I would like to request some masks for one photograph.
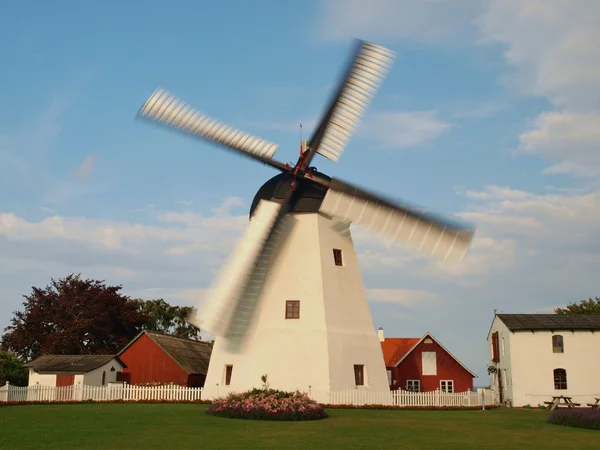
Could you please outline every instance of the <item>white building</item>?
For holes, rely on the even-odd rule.
[[[77,385],[100,386],[117,381],[117,373],[122,371],[126,366],[116,355],[44,355],[24,365],[29,369],[29,386],[64,386]]]
[[[496,314],[487,337],[489,352],[489,367],[491,388],[496,391],[497,401],[509,403],[513,406],[537,406],[557,395],[572,396],[574,402],[585,404],[594,402],[594,397],[600,397],[600,315],[582,315],[578,316],[549,314]]]

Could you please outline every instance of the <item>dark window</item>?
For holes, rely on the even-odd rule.
[[[500,361],[499,354],[499,337],[498,332],[494,332],[492,335],[492,361],[496,363]]]
[[[342,254],[342,250],[340,249],[333,249],[333,253],[335,265],[337,266],[341,266],[343,265]]]
[[[554,369],[553,373],[554,377],[554,386],[556,390],[566,390],[567,388],[567,377],[566,370],[564,369],[560,368],[558,369]]]
[[[299,317],[300,301],[294,300],[290,300],[286,301],[286,311],[285,318],[288,319],[299,319]]]
[[[355,384],[358,386],[360,385],[364,385],[364,365],[354,365]]]
[[[226,368],[225,377],[225,385],[230,385],[233,367],[232,365],[226,365],[225,370]]]
[[[420,380],[407,380],[406,383],[406,389],[407,391],[416,392],[420,392]]]
[[[107,372],[103,371],[102,378],[102,385],[105,385],[106,383],[106,373]]]
[[[552,340],[553,352],[556,353],[564,353],[563,336],[561,335],[554,335],[552,336]]]
[[[440,383],[440,387],[442,392],[447,393],[453,393],[453,380],[441,380]]]

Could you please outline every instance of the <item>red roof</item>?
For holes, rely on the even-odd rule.
[[[386,338],[381,343],[385,363],[386,367],[392,367],[407,353],[422,339],[420,338]]]

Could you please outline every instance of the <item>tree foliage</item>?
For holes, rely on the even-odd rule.
[[[10,324],[2,337],[2,347],[13,352],[23,359],[32,359],[41,354],[115,354],[136,335],[148,319],[127,296],[120,294],[121,286],[106,286],[103,281],[83,279],[78,275],[72,274],[57,281],[52,279],[51,284],[43,288],[33,287],[30,295],[25,295],[24,310],[15,312]]]
[[[187,306],[174,306],[161,299],[149,300],[135,299],[131,301],[142,314],[147,317],[147,322],[143,325],[143,329],[156,331],[184,338],[200,340],[200,329],[188,322],[187,317],[194,312],[194,308]]]
[[[10,352],[0,350],[0,386],[4,385],[8,382],[13,385],[20,386],[26,386],[28,381],[28,376],[27,371],[23,364],[22,360],[18,358],[18,356]]]
[[[560,307],[555,308],[554,313],[562,315],[585,315],[583,314],[592,315],[600,315],[600,297],[595,297],[594,299],[590,298],[587,300],[582,300],[578,303],[572,303],[565,307],[564,308]]]

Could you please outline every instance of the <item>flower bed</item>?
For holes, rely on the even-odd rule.
[[[323,407],[303,393],[299,392],[287,392],[266,388],[260,389],[255,389],[239,394],[231,394],[226,397],[213,400],[212,404],[208,408],[207,413],[215,416],[256,420],[279,420],[283,421],[316,420],[328,417]]]
[[[559,408],[551,412],[548,417],[548,422],[553,424],[574,427],[598,430],[600,430],[600,409],[582,408]]]

